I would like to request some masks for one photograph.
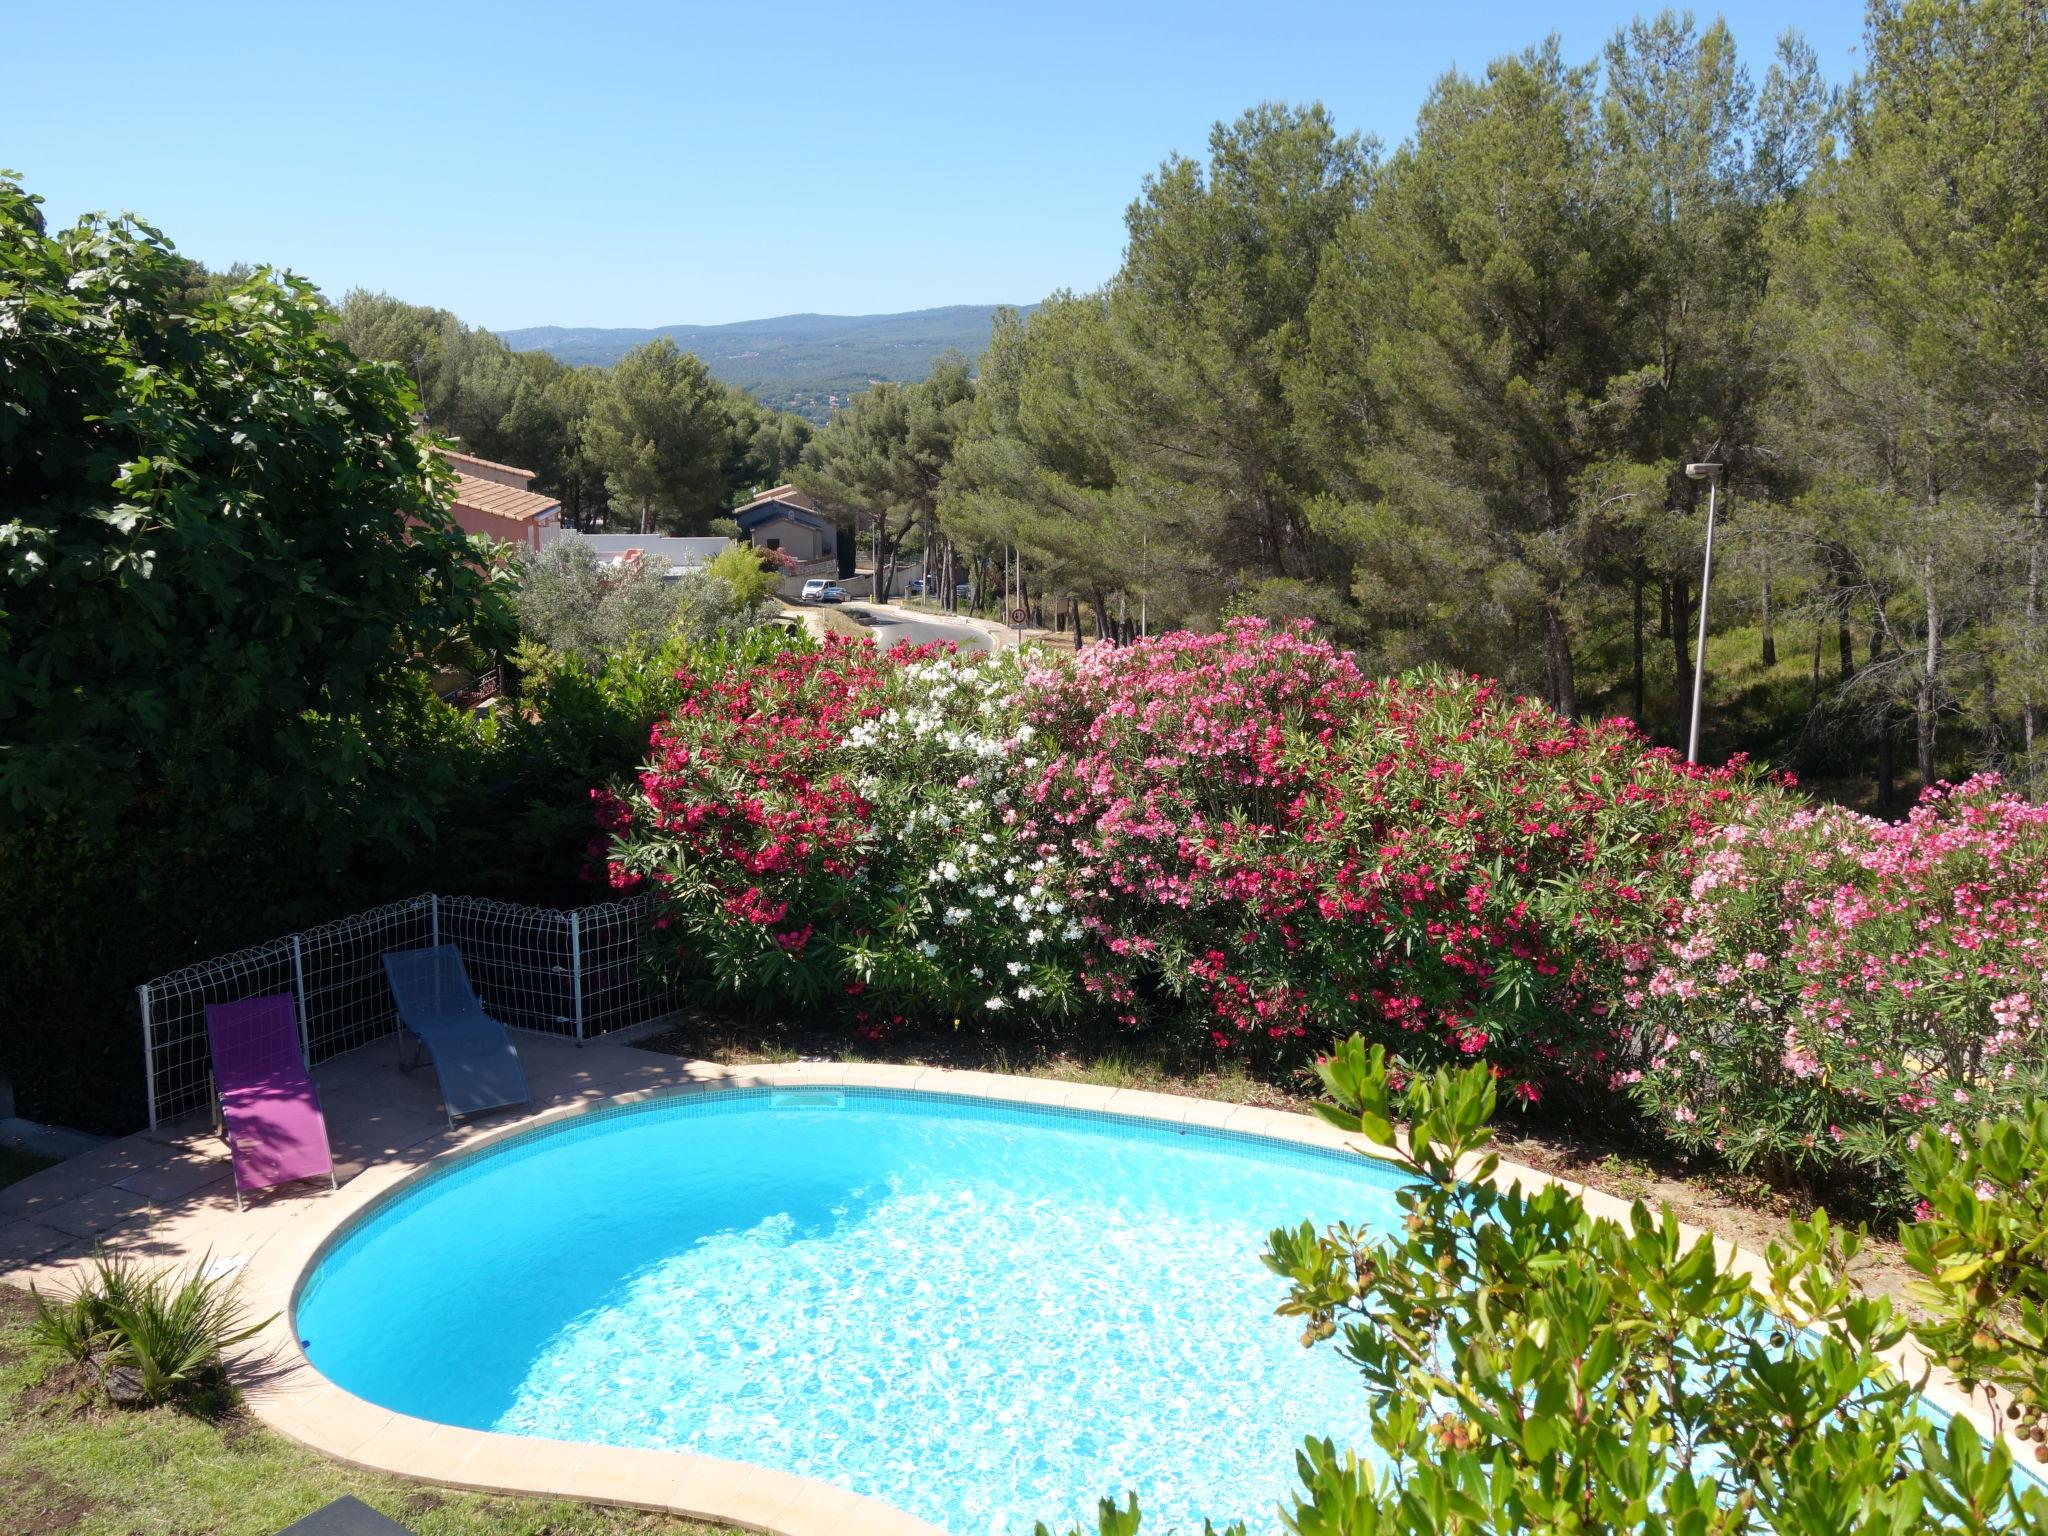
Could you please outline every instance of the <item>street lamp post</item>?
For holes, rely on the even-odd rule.
[[[1718,483],[1724,467],[1721,463],[1690,463],[1685,466],[1685,475],[1694,480],[1706,480],[1709,484],[1709,508],[1706,529],[1702,580],[1699,595],[1699,614],[1687,755],[1688,762],[1698,763],[1704,678],[1704,659],[1708,628],[1708,599],[1712,569]]]

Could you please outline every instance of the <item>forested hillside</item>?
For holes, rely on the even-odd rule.
[[[966,405],[950,405],[936,521],[963,553],[1020,549],[1035,580],[1109,614],[1145,602],[1152,625],[1212,626],[1232,612],[1311,616],[1379,672],[1435,661],[1499,677],[1572,715],[1627,714],[1678,746],[1688,712],[1709,481],[1686,476],[1689,461],[1723,465],[1710,627],[1705,755],[1755,751],[1887,812],[1905,807],[1914,784],[1994,766],[2035,787],[2044,697],[2040,605],[2048,403],[2048,16],[2019,0],[1880,2],[1869,12],[1866,74],[1848,94],[1832,90],[1796,34],[1752,68],[1726,28],[1666,14],[1624,28],[1595,59],[1568,59],[1554,40],[1435,85],[1408,140],[1389,148],[1344,132],[1321,107],[1260,106],[1214,129],[1206,160],[1169,157],[1129,205],[1126,261],[1107,287],[1000,320]],[[873,450],[854,451],[864,420],[844,414],[805,458],[820,486],[855,502]],[[903,427],[899,468],[865,494],[913,518],[934,448]]]
[[[678,533],[706,533],[734,503],[787,477],[811,431],[807,423],[714,378],[701,360],[662,337],[631,348],[611,367],[569,366],[546,352],[515,352],[499,337],[441,310],[407,304],[387,295],[353,291],[335,310],[339,337],[360,356],[397,363],[413,377],[430,425],[471,452],[535,471],[538,487],[561,497],[570,526]]]
[[[702,359],[712,376],[776,409],[792,411],[820,424],[855,394],[877,381],[914,382],[925,377],[936,359],[953,350],[976,357],[988,343],[998,307],[960,305],[896,314],[849,316],[802,314],[713,326],[672,325],[648,329],[532,327],[498,333],[514,351],[544,350],[568,364],[609,366],[634,347],[662,337]]]
[[[1206,158],[1169,157],[1128,207],[1125,260],[1104,288],[996,314],[988,346],[853,394],[814,440],[798,417],[767,411],[667,339],[643,343],[609,372],[520,351],[445,316],[355,294],[341,308],[350,344],[416,368],[435,421],[480,451],[530,462],[579,515],[702,528],[750,486],[794,474],[889,564],[932,543],[936,563],[993,591],[1013,550],[1043,605],[1080,604],[1102,635],[1143,613],[1150,627],[1212,627],[1234,612],[1311,618],[1377,672],[1436,662],[1500,678],[1574,716],[1628,715],[1666,744],[1686,745],[1709,487],[1718,483],[1720,523],[1707,617],[1703,756],[1750,752],[1886,814],[1903,811],[1919,784],[1993,767],[2035,790],[2047,677],[2041,609],[2048,410],[2048,20],[2020,0],[1878,0],[1869,11],[1865,75],[1838,92],[1796,33],[1751,58],[1727,29],[1667,13],[1623,28],[1593,59],[1568,59],[1555,40],[1438,83],[1399,146],[1348,135],[1321,106],[1261,105],[1214,129]]]

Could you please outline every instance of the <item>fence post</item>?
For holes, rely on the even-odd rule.
[[[585,1033],[580,913],[572,909],[568,914],[570,953],[570,967],[572,983],[572,1005],[575,1037],[580,1047],[584,1039]]]
[[[145,1063],[146,1099],[149,1130],[154,1130],[158,1123],[155,1093],[151,990],[149,984],[145,983],[137,986],[140,1006]]]
[[[298,1007],[298,1018],[302,1049],[302,1058],[309,1072],[311,1067],[309,1005],[305,987],[301,936],[295,932],[290,938],[294,984]]]
[[[440,910],[438,893],[430,893],[427,898],[430,908],[430,943],[435,946],[440,945]]]

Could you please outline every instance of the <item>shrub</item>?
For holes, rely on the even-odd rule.
[[[1349,656],[1292,628],[1241,618],[1216,635],[1177,634],[1126,649],[1098,648],[1071,665],[1038,672],[1023,715],[1052,738],[1056,755],[1029,786],[1030,834],[1073,845],[1074,905],[1097,945],[1096,984],[1120,1000],[1154,990],[1191,1001],[1214,1047],[1298,1061],[1353,1027],[1392,1043],[1409,1066],[1484,1055],[1524,1100],[1559,1082],[1605,1081],[1623,1044],[1611,1012],[1623,958],[1652,942],[1663,895],[1678,888],[1688,842],[1766,786],[1741,764],[1710,772],[1687,767],[1619,721],[1582,727],[1470,677],[1425,673],[1381,681],[1362,678]]]
[[[785,550],[758,551],[746,546],[736,544],[713,557],[703,568],[706,576],[723,582],[732,590],[742,605],[751,608],[767,601],[775,591],[781,576],[794,564]]]
[[[1282,1229],[1272,1235],[1266,1262],[1290,1284],[1281,1313],[1301,1320],[1306,1347],[1335,1342],[1362,1374],[1374,1458],[1312,1438],[1297,1458],[1303,1487],[1284,1523],[1299,1536],[1503,1536],[1527,1532],[1632,1533],[2003,1532],[2048,1529],[2048,1493],[2015,1477],[2008,1443],[1986,1443],[1965,1419],[1938,1426],[1883,1358],[1907,1331],[1887,1299],[1867,1297],[1846,1273],[1859,1241],[1818,1214],[1767,1250],[1763,1290],[1722,1265],[1708,1239],[1685,1243],[1672,1215],[1635,1204],[1624,1222],[1592,1216],[1568,1188],[1496,1188],[1489,1142],[1496,1087],[1482,1066],[1432,1072],[1409,1089],[1406,1140],[1394,1135],[1394,1080],[1383,1052],[1354,1037],[1322,1065],[1327,1120],[1382,1147],[1411,1179],[1396,1195],[1406,1219],[1398,1231]],[[1103,1502],[1103,1536],[1133,1536],[1142,1522],[1135,1503]]]
[[[2048,1183],[2040,1176],[2048,1164],[2048,1101],[2030,1100],[2011,1116],[1921,1137],[1907,1157],[1907,1177],[1919,1197],[1915,1221],[1901,1231],[1906,1260],[1917,1276],[1910,1294],[1926,1316],[1916,1332],[1931,1353],[1969,1388],[1982,1389],[1994,1406],[2001,1397],[2015,1432],[2032,1442],[2033,1460],[2048,1464]]]
[[[670,582],[668,561],[652,556],[621,566],[602,566],[590,545],[578,537],[563,537],[536,551],[523,554],[512,567],[518,583],[511,603],[522,633],[550,649],[591,660],[641,644],[660,645],[674,629],[678,612],[678,593]]]
[[[496,596],[445,506],[446,468],[411,428],[413,400],[401,369],[356,359],[333,336],[328,309],[304,280],[271,274],[195,293],[191,267],[153,229],[123,217],[49,228],[35,197],[0,175],[0,754],[0,1070],[17,1084],[25,1115],[124,1130],[140,1117],[134,984],[172,966],[326,914],[361,866],[416,845],[425,808],[412,783],[382,772],[390,744],[408,732],[431,654],[453,632],[492,625]]]
[[[682,700],[653,733],[650,762],[626,798],[600,793],[599,822],[615,835],[605,853],[610,884],[628,890],[650,881],[664,908],[655,925],[671,932],[673,965],[736,994],[809,1003],[838,1002],[871,1034],[915,1009],[955,1016],[970,1008],[983,1016],[1065,1002],[1072,939],[1041,856],[1024,847],[1003,764],[1029,742],[1009,703],[1024,674],[1015,653],[968,664],[923,648],[889,653],[834,639],[818,650],[785,650],[772,656],[692,657],[676,673]]]
[[[730,989],[808,1003],[849,996],[867,1024],[920,1011],[1056,1023],[1076,1016],[1281,1068],[1305,1061],[1337,1033],[1363,1027],[1396,1046],[1408,1068],[1483,1054],[1523,1101],[1558,1083],[1607,1084],[1627,1043],[1610,1007],[1629,957],[1648,954],[1693,838],[1767,785],[1741,766],[1706,773],[1649,748],[1624,724],[1579,727],[1467,677],[1362,678],[1349,656],[1294,629],[1239,619],[1218,635],[1177,634],[1072,660],[877,652],[845,644],[757,668],[686,671],[683,702],[655,734],[653,764],[622,799],[603,798],[615,885],[653,881],[686,961]]]
[[[1740,820],[1701,837],[1687,898],[1672,913],[1655,962],[1636,977],[1625,999],[1650,1033],[1655,1052],[1631,1086],[1675,1141],[1778,1173],[1856,1168],[1876,1174],[1881,1197],[1896,1198],[1909,1140],[1927,1131],[2001,1114],[2048,1087],[2048,1039],[2034,1024],[2048,1000],[2043,931],[2048,925],[2048,808],[2029,805],[1986,775],[1957,787],[1932,787],[1905,821],[1894,826],[1831,807]]]
[[[126,1258],[96,1255],[92,1272],[68,1295],[52,1300],[35,1291],[31,1336],[74,1360],[92,1366],[105,1393],[116,1402],[142,1404],[191,1399],[221,1386],[223,1352],[259,1334],[268,1320],[250,1322],[236,1294],[233,1275],[209,1275],[205,1258],[185,1272],[145,1271]]]

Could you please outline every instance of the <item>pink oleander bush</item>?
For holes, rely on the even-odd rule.
[[[2007,1114],[2048,1085],[2048,1050],[2037,1021],[2047,1004],[2048,808],[2029,804],[1988,775],[1929,790],[1906,820],[1894,826],[1830,806],[1730,823],[1699,837],[1687,899],[1671,912],[1656,955],[1632,974],[1622,1000],[1644,1028],[1649,1060],[1622,1077],[1673,1140],[1777,1173],[1865,1169],[1887,1186],[1897,1181],[1908,1146],[1920,1136]]]
[[[594,868],[615,887],[655,894],[660,949],[676,972],[750,1001],[831,1009],[868,1040],[915,1020],[1052,1034],[1077,1027],[1284,1074],[1355,1031],[1388,1047],[1400,1072],[1483,1059],[1512,1102],[1558,1093],[1634,1106],[1674,1142],[1782,1176],[1868,1170],[1887,1199],[1913,1137],[1998,1113],[2048,1088],[2042,936],[2048,917],[2048,815],[1985,778],[1932,793],[1897,827],[1811,802],[1747,765],[1694,769],[1620,721],[1576,725],[1480,680],[1438,673],[1377,680],[1303,628],[1241,620],[1213,635],[1177,634],[1071,657],[875,651],[870,644],[696,654],[676,675],[678,703],[654,731],[646,769],[620,792],[601,791]]]
[[[1300,1062],[1356,1028],[1389,1045],[1409,1068],[1483,1055],[1524,1102],[1560,1084],[1605,1084],[1624,1065],[1630,1038],[1613,1011],[1627,957],[1649,953],[1667,902],[1683,889],[1683,858],[1696,837],[1770,786],[1744,767],[1699,771],[1648,745],[1624,721],[1580,726],[1474,679],[1439,674],[1368,680],[1345,655],[1297,630],[1239,621],[1216,635],[1177,634],[1034,671],[1021,712],[1052,743],[1049,757],[1023,780],[1028,837],[1069,859],[1074,908],[1090,938],[1082,984],[1130,1025],[1204,1030],[1215,1050]]]
[[[754,999],[840,1002],[863,1032],[934,1014],[1104,1027],[1285,1071],[1357,1029],[1390,1045],[1406,1069],[1482,1057],[1522,1102],[1567,1085],[1601,1093],[1634,1065],[1639,1036],[1615,1008],[1629,969],[1652,955],[1698,839],[1776,788],[1746,767],[1693,770],[1619,721],[1581,727],[1473,679],[1439,674],[1369,680],[1345,653],[1294,629],[1241,620],[1217,635],[1178,634],[1064,660],[891,654],[848,646],[684,672],[682,704],[655,733],[651,765],[623,797],[602,799],[609,880],[656,891],[677,966]]]

